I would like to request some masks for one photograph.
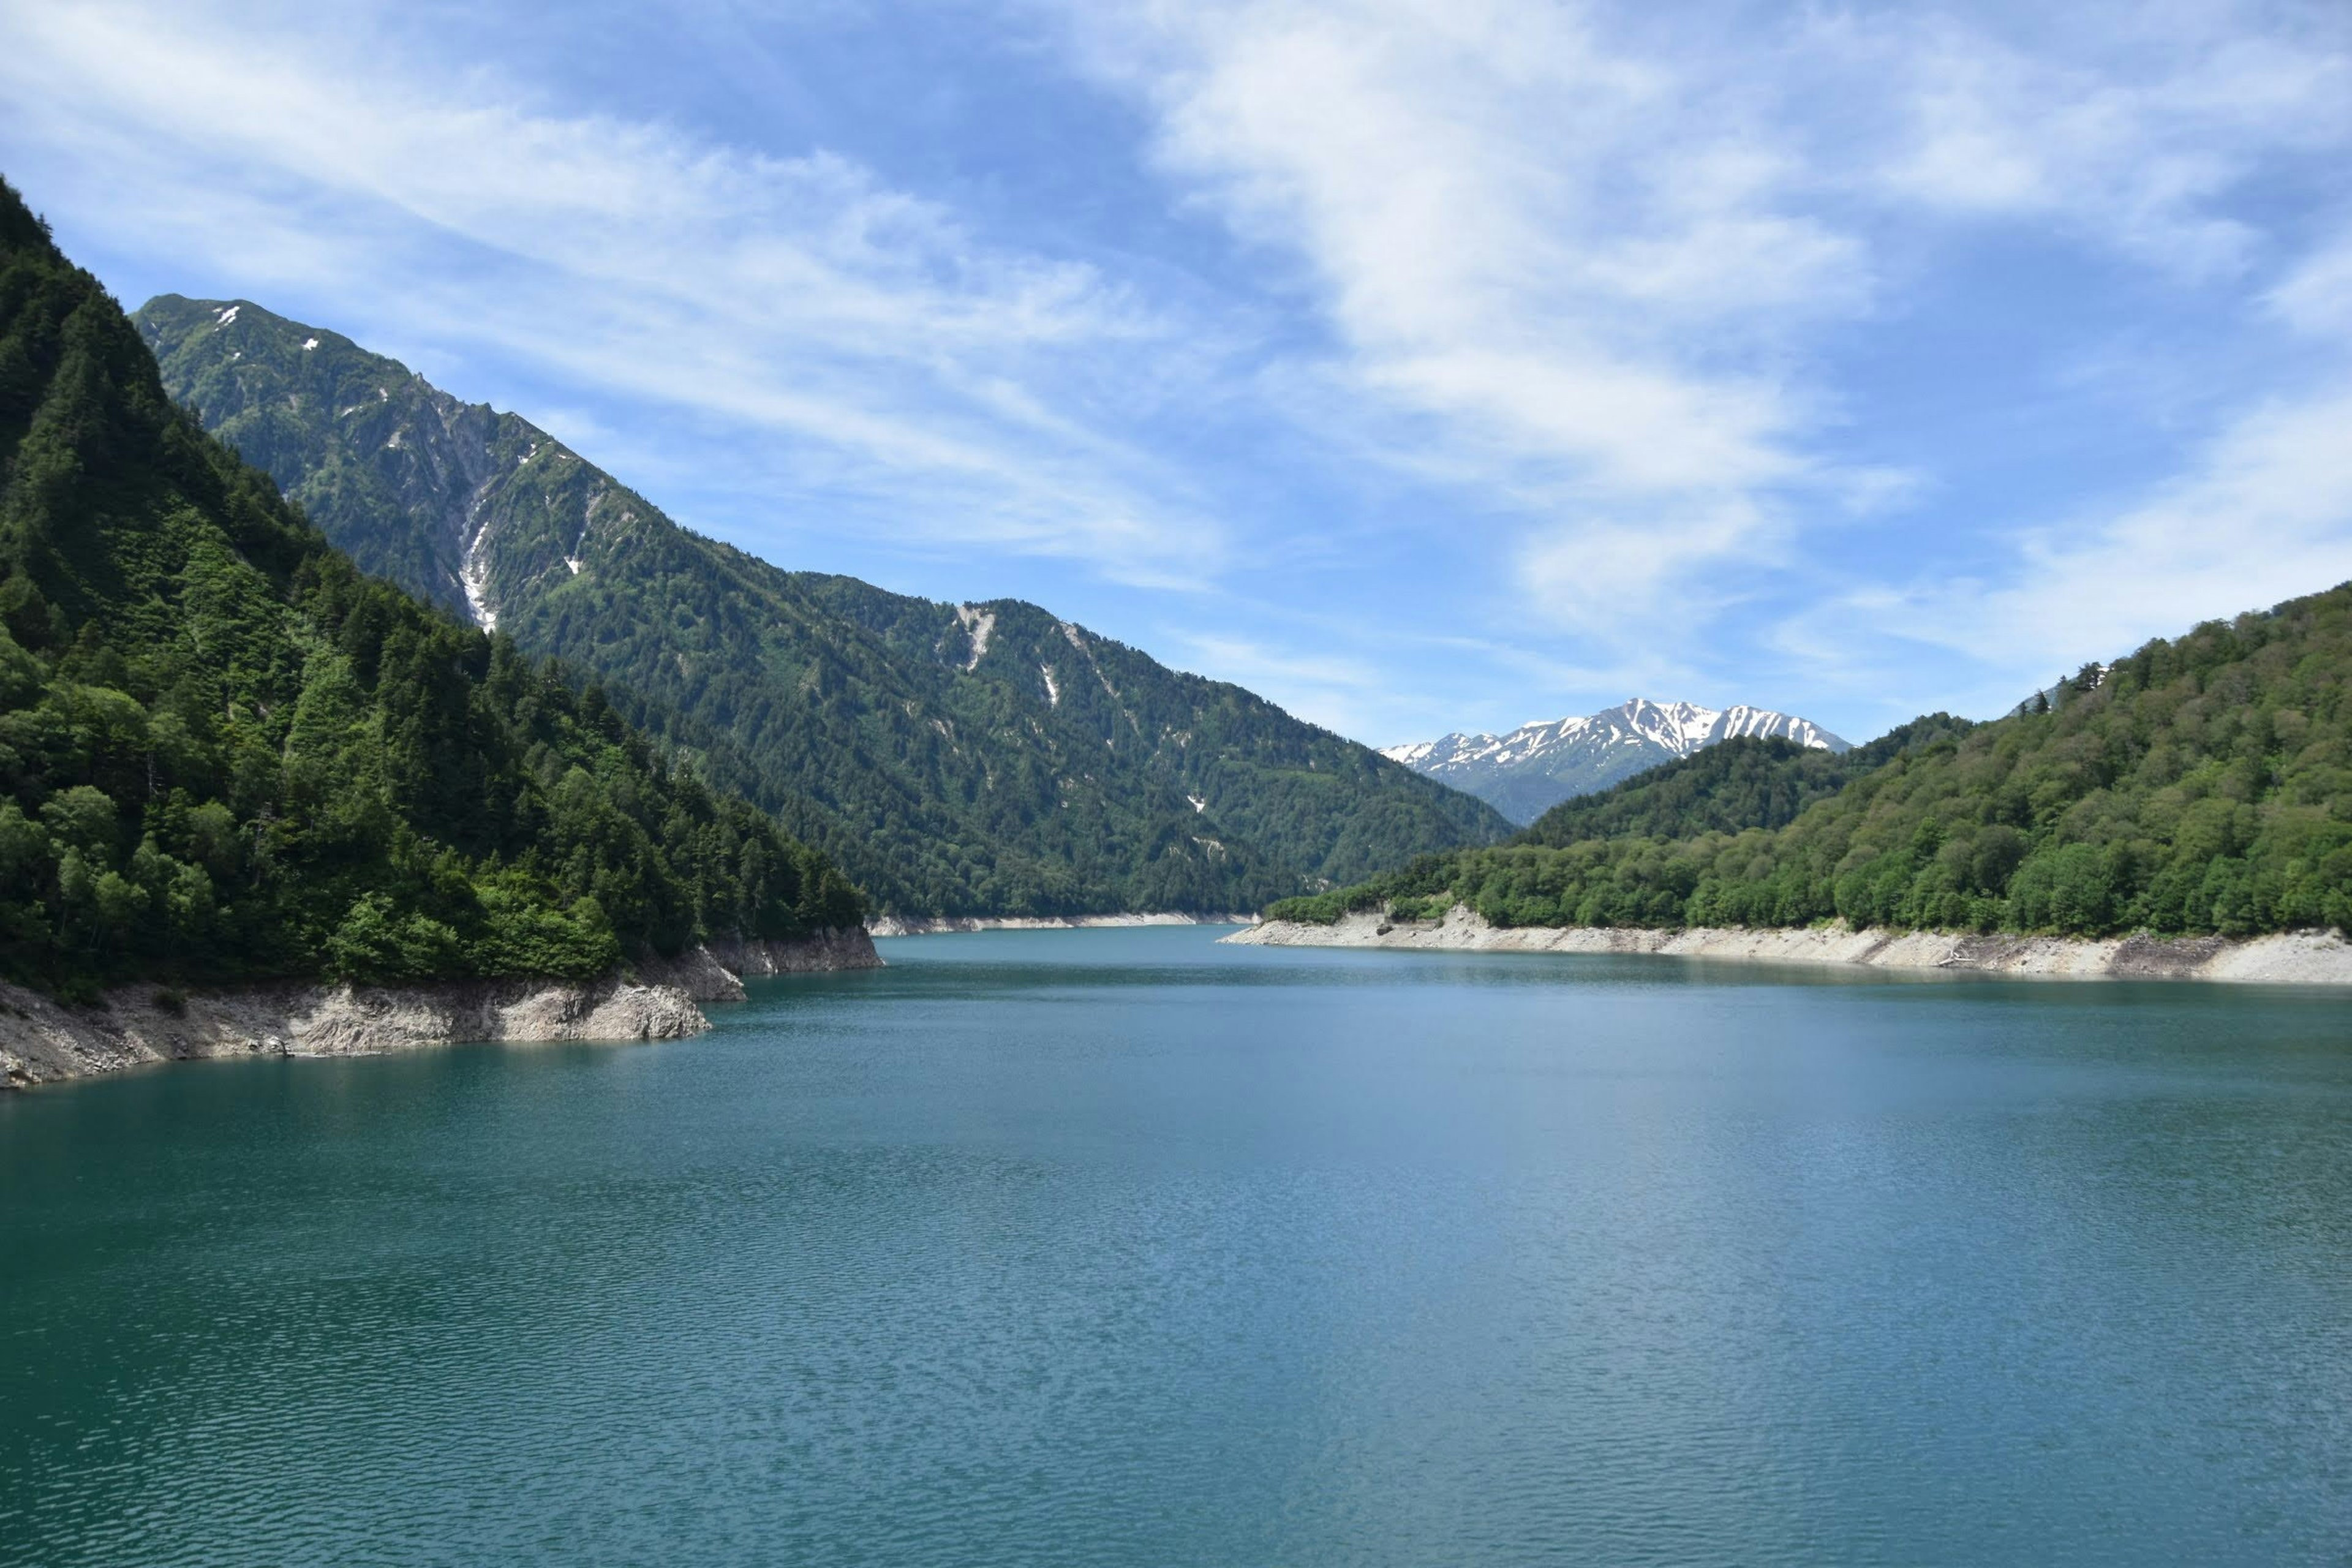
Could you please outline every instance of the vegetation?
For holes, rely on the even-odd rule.
[[[859,919],[859,899],[836,871],[751,806],[670,771],[595,688],[577,695],[560,674],[362,574],[247,467],[170,402],[140,335],[91,277],[68,264],[15,192],[0,183],[0,973],[77,997],[126,977],[195,983],[325,973],[376,982],[496,975],[589,976],[642,950],[672,951],[703,935],[785,936]]]
[[[1794,821],[1806,808],[1842,791],[1846,784],[1897,756],[1967,732],[1969,722],[1940,713],[1913,721],[1873,742],[1838,753],[1780,738],[1738,737],[1633,777],[1605,791],[1561,802],[1537,820],[1514,842],[1561,847],[1588,839],[1627,837],[1681,838],[1703,833],[1736,833],[1748,828],[1777,828]]]
[[[1839,760],[1730,743],[1601,795],[1564,805],[1506,846],[1430,858],[1339,892],[1275,904],[1271,917],[1328,922],[1347,911],[1383,908],[1416,919],[1461,901],[1504,926],[1791,926],[1841,918],[1854,926],[2106,935],[2133,931],[2231,935],[2352,922],[2352,584],[2145,647],[2110,668],[2090,667],[2018,715],[1972,728],[1937,715]]]
[[[470,557],[502,635],[604,680],[614,702],[685,767],[768,808],[840,863],[887,910],[921,914],[1056,914],[1142,910],[1223,910],[1363,877],[1420,852],[1494,842],[1511,829],[1492,809],[1229,685],[1174,672],[1136,651],[1016,601],[955,606],[890,594],[852,578],[783,571],[688,531],[522,419],[457,402],[391,361],[247,303],[209,303],[164,296],[138,313],[172,391],[285,486],[337,543],[417,592],[462,607],[461,568]]]

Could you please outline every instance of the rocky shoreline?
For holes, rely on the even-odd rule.
[[[1496,928],[1458,905],[1438,921],[1396,922],[1374,912],[1350,915],[1329,926],[1273,921],[1222,940],[1241,944],[1449,951],[1650,954],[1748,962],[2095,978],[2163,978],[2249,983],[2352,985],[2352,945],[2333,931],[2298,931],[2236,941],[2216,937],[2165,939],[2144,934],[2105,940],[1850,930],[1840,926],[1783,930],[1705,929],[1676,931],[1580,928]]]
[[[876,968],[883,963],[865,931],[852,928],[795,940],[730,942],[692,949],[674,959],[647,958],[623,973],[585,983],[524,980],[462,982],[404,987],[289,984],[184,994],[152,985],[118,986],[93,1006],[69,1006],[22,987],[0,984],[0,1087],[16,1088],[115,1072],[162,1061],[248,1056],[322,1057],[362,1056],[469,1042],[636,1041],[686,1037],[710,1027],[698,1004],[743,1000],[742,976]]]
[[[1179,925],[1255,924],[1255,914],[1236,913],[1203,914],[1164,912],[1157,913],[1033,917],[916,917],[879,916],[866,921],[869,934],[883,938],[916,935],[1003,931],[1116,928]]]

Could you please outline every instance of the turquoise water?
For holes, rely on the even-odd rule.
[[[474,1047],[367,1061],[204,1063],[0,1100],[0,1563],[1766,1564],[2343,1563],[2352,1547],[2352,1005],[2320,992],[1820,974],[1638,960],[1221,949],[1200,929],[944,936],[884,942],[887,972],[766,983],[701,1039],[643,1047]]]

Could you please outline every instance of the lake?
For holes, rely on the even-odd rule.
[[[702,1038],[646,1046],[481,1047],[367,1060],[197,1063],[0,1099],[0,1563],[19,1563],[1635,1564],[2343,1563],[2352,1548],[2352,1005],[2322,991],[1780,971],[1668,960],[1220,948],[1211,929],[943,935],[884,942],[885,972],[763,982]]]

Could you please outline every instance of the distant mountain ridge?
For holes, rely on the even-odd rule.
[[[1489,807],[1228,684],[1171,670],[1138,651],[1017,600],[951,605],[888,593],[852,578],[784,570],[677,526],[648,501],[521,416],[461,402],[391,359],[247,302],[159,297],[134,314],[172,395],[275,480],[361,566],[608,685],[614,705],[722,787],[746,795],[824,852],[889,914],[920,916],[1036,916],[1150,911],[1230,911],[1373,873],[1423,853],[1496,841],[1510,826]]]
[[[1486,801],[1512,821],[1524,826],[1563,800],[1601,791],[1625,778],[1734,738],[1778,738],[1839,754],[1850,749],[1848,742],[1804,718],[1744,705],[1717,710],[1681,701],[1664,703],[1636,698],[1594,715],[1529,723],[1504,735],[1453,733],[1437,740],[1383,748],[1381,754]]]

